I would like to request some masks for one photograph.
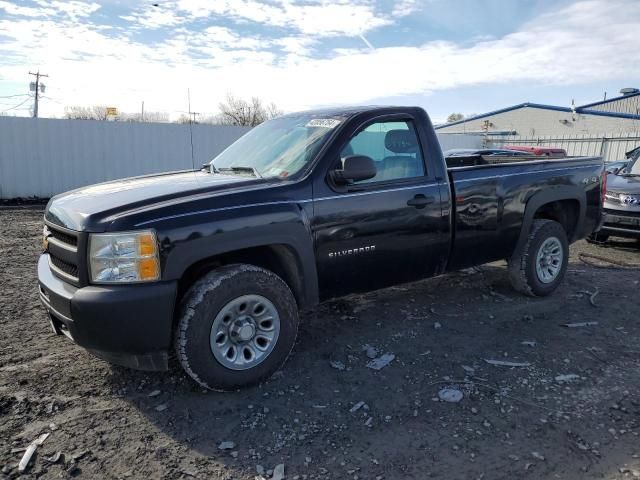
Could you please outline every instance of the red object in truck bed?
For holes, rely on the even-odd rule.
[[[512,146],[508,145],[503,147],[503,148],[511,150],[521,151],[533,153],[535,155],[558,156],[566,156],[566,151],[560,148],[539,146]]]

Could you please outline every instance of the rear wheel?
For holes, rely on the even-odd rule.
[[[229,390],[257,383],[269,377],[284,363],[295,342],[298,325],[297,305],[290,289],[282,279],[270,271],[250,265],[237,264],[219,268],[204,276],[190,288],[181,304],[181,312],[175,335],[175,349],[179,360],[186,373],[203,387],[215,390]]]
[[[527,241],[521,250],[515,253],[509,261],[509,273],[512,285],[517,291],[532,296],[545,296],[555,291],[564,278],[568,262],[569,248],[565,230],[559,223],[552,220],[538,219],[533,222]]]

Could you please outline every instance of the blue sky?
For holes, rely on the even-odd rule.
[[[636,0],[339,0],[159,0],[155,2],[120,0],[86,1],[27,0],[16,2],[0,0],[0,113],[29,115],[32,102],[28,96],[29,70],[49,73],[41,106],[41,116],[60,116],[68,105],[109,105],[128,113],[138,111],[143,100],[146,110],[169,112],[174,118],[187,109],[187,89],[191,90],[192,110],[215,115],[218,104],[228,93],[244,97],[257,96],[288,111],[331,105],[354,104],[408,104],[424,106],[437,122],[453,112],[479,113],[527,101],[569,106],[574,98],[577,105],[616,95],[621,87],[640,87],[640,58],[637,54],[637,33],[640,29],[640,2]]]

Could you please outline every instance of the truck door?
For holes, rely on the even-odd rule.
[[[358,128],[341,147],[339,156],[329,169],[340,168],[340,161],[348,155],[367,155],[375,161],[377,172],[374,178],[354,183],[347,188],[339,189],[332,185],[328,175],[314,183],[314,212],[312,227],[315,238],[321,297],[328,298],[353,292],[370,290],[429,276],[443,269],[448,255],[449,227],[443,217],[440,189],[441,181],[428,168],[413,120],[390,120],[378,119]]]

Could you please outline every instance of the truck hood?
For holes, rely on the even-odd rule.
[[[50,200],[45,212],[46,221],[75,231],[97,231],[101,229],[95,227],[98,221],[118,214],[156,204],[175,198],[227,190],[232,191],[252,184],[261,183],[265,181],[249,177],[223,174],[213,174],[202,171],[184,171],[130,178],[88,186],[57,195]]]
[[[630,194],[631,195],[640,194],[640,176],[628,176],[609,174],[607,178],[607,191],[618,193]]]

